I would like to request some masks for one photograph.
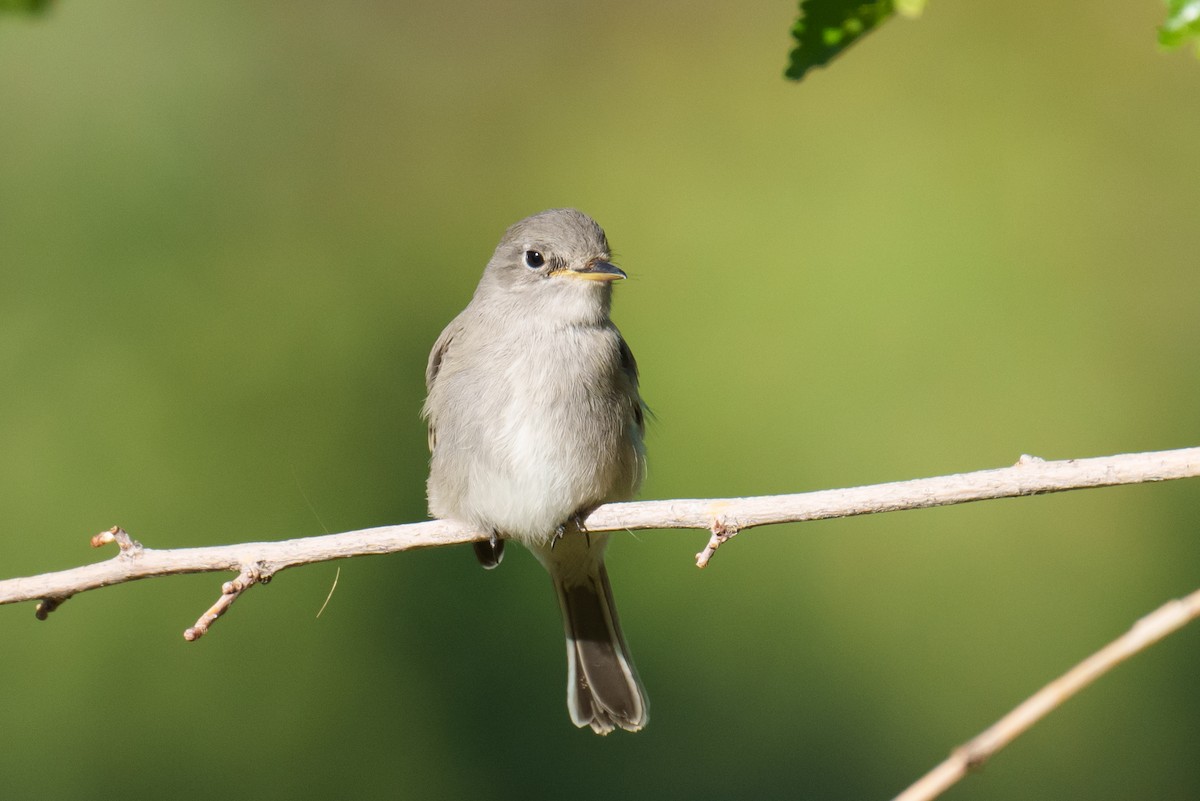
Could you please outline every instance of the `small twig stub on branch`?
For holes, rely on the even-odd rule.
[[[122,555],[133,555],[142,550],[143,546],[137,541],[132,539],[124,529],[118,526],[114,526],[110,529],[91,537],[91,546],[96,549],[113,542],[117,544]]]
[[[184,631],[184,639],[190,642],[202,637],[217,619],[222,616],[244,591],[257,583],[265,583],[270,579],[265,579],[259,568],[254,566],[248,566],[242,570],[238,577],[222,584],[222,593],[218,600],[200,617],[195,625]]]
[[[696,555],[696,564],[698,568],[705,568],[720,546],[737,534],[740,528],[724,519],[717,519],[712,523],[710,528],[711,534],[710,538],[704,549]]]

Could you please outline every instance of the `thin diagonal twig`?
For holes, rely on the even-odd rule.
[[[1135,623],[1131,629],[1044,687],[990,727],[956,750],[945,760],[895,798],[894,801],[930,801],[982,764],[1055,709],[1117,665],[1183,627],[1200,616],[1200,589],[1183,598],[1170,601]]]

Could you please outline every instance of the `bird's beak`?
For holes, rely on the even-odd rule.
[[[554,271],[551,275],[596,281],[609,282],[626,278],[626,274],[618,267],[608,262],[597,260],[591,262],[580,268],[567,268]]]

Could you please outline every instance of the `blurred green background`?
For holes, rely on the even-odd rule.
[[[647,499],[762,494],[863,484],[1006,465],[1023,453],[1061,459],[1200,443],[1197,234],[1200,64],[1155,48],[1161,3],[933,4],[920,22],[895,21],[798,86],[782,80],[794,3],[94,3],[66,0],[41,17],[0,17],[0,518],[0,576],[27,575],[97,560],[86,539],[115,523],[158,548],[311,535],[423,519],[427,448],[419,413],[428,348],[469,296],[502,230],[545,207],[574,204],[602,222],[630,279],[618,287],[615,316],[639,358],[654,423]],[[525,552],[486,574],[463,548],[344,562],[330,606],[316,619],[338,566],[299,568],[248,594],[205,640],[187,645],[180,634],[216,598],[222,576],[175,577],[85,594],[39,624],[30,605],[0,609],[0,785],[6,798],[756,798],[887,799],[1030,693],[1161,603],[1200,586],[1199,484],[1193,480],[756,530],[727,545],[703,574],[691,562],[706,538],[695,531],[618,536],[609,559],[627,633],[653,702],[647,731],[601,739],[568,723],[561,629],[548,581]],[[1200,630],[1186,630],[1108,676],[946,796],[959,799],[1191,799],[1200,794]]]

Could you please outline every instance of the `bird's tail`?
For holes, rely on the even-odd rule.
[[[609,580],[603,561],[603,544],[582,565],[578,561],[571,567],[587,569],[556,569],[558,560],[551,557],[544,561],[551,574],[560,602],[566,636],[568,671],[567,699],[569,711],[575,724],[580,727],[589,726],[598,734],[607,734],[617,728],[637,732],[647,724],[649,716],[648,702],[622,634]],[[573,538],[584,540],[587,536],[574,533],[558,544],[560,548]]]

